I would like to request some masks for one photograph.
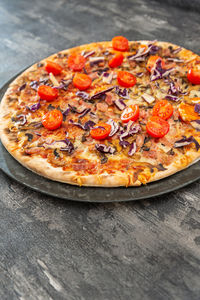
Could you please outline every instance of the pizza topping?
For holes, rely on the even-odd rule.
[[[82,118],[92,110],[90,108],[86,108],[80,113],[79,118]]]
[[[79,54],[71,54],[68,58],[68,64],[69,68],[73,70],[74,71],[81,71],[85,65],[86,60],[85,57]]]
[[[158,102],[157,102],[153,108],[153,116],[158,116],[165,120],[169,119],[172,116],[173,112],[173,106],[166,100],[162,100]]]
[[[95,51],[93,49],[92,51],[84,53],[85,54],[81,53],[85,58],[86,58],[93,55],[94,53],[95,55]]]
[[[133,156],[131,155],[135,154],[137,147],[136,146],[136,142],[133,142],[130,146],[130,148],[128,154],[129,156]]]
[[[154,68],[157,61],[159,58],[161,61],[161,67],[163,68],[165,67],[165,63],[164,62],[160,56],[156,55],[157,56],[150,56],[147,62],[147,63],[146,67],[149,72],[153,71],[152,70],[152,68]]]
[[[103,72],[102,76],[103,80],[103,83],[106,83],[111,84],[111,83],[113,79],[113,72],[109,73],[107,72]]]
[[[129,50],[129,46],[128,39],[124,38],[126,37],[121,36],[117,36],[113,38],[112,41],[112,45],[115,50],[125,52],[123,51],[127,51]]]
[[[91,121],[92,120],[87,121],[84,125],[80,123],[76,122],[75,122],[71,119],[70,118],[69,122],[74,125],[77,126],[82,129],[86,131],[88,131],[95,126],[95,122]]]
[[[52,86],[48,83],[48,79],[47,78],[45,79],[40,79],[39,81],[35,80],[30,82],[29,86],[36,91],[37,91],[38,87],[42,85]]]
[[[126,105],[123,100],[119,98],[120,99],[115,100],[114,103],[117,108],[122,111],[123,110],[126,108]]]
[[[100,96],[104,96],[107,92],[109,92],[114,89],[114,85],[113,87],[111,87],[107,89],[101,91],[95,94],[90,98],[93,99],[97,99],[102,97]]]
[[[103,57],[89,57],[89,62],[91,67],[92,66],[99,63],[103,62],[105,59],[105,57],[101,56]]]
[[[142,95],[142,99],[143,97],[145,101],[150,104],[154,102],[155,100],[155,98],[153,96],[146,93],[143,93]]]
[[[53,74],[54,73],[49,73],[49,78],[53,85],[55,87],[59,86],[59,83]]]
[[[55,110],[50,111],[45,114],[42,119],[42,125],[49,130],[54,130],[60,127],[62,123],[63,119],[63,116],[60,110],[55,109]]]
[[[65,140],[60,141],[65,143],[65,146],[60,148],[60,151],[65,151],[69,153],[70,154],[72,154],[74,150],[74,146],[71,141],[67,138],[65,138]]]
[[[90,98],[89,94],[83,91],[78,91],[76,94],[77,96],[82,98],[85,99],[89,99]]]
[[[200,146],[197,140],[192,136],[188,137],[188,138],[184,136],[182,139],[175,142],[174,147],[177,148],[189,145],[192,143],[195,143],[196,150],[198,151],[200,148]]]
[[[124,71],[119,71],[117,77],[118,82],[121,86],[129,88],[127,87],[133,87],[136,83],[136,77],[132,74],[130,72]]]
[[[122,54],[120,53],[116,54],[109,62],[109,67],[114,68],[115,68],[121,65],[123,61],[124,58]]]
[[[60,85],[59,83],[56,87],[55,85],[54,88],[59,89],[64,89],[62,90],[67,91],[69,85],[72,81],[72,79],[64,80],[62,78]]]
[[[128,107],[123,111],[123,112],[121,116],[121,119],[123,123],[127,123],[131,120],[132,121],[136,121],[139,117],[139,106],[137,105],[132,105]]]
[[[161,118],[162,117],[156,116],[152,116],[148,121],[146,125],[146,127],[147,133],[151,136],[155,138],[160,138],[164,136],[168,133],[169,129],[169,123]]]
[[[58,96],[58,91],[55,89],[49,86],[44,85],[40,85],[42,86],[39,86],[37,91],[38,93],[38,94],[42,100],[51,101],[55,100]]]
[[[197,115],[200,115],[200,103],[196,103],[194,109],[195,112],[199,114]]]
[[[91,85],[92,81],[90,77],[88,75],[80,73],[76,73],[73,79],[73,85],[77,88],[82,91],[88,89]]]
[[[25,89],[26,87],[26,83],[22,84],[18,89],[18,91],[21,91]]]
[[[30,106],[26,106],[26,108],[33,112],[34,112],[40,108],[40,99],[38,102]]]
[[[111,131],[111,125],[106,123],[98,123],[95,127],[91,129],[90,133],[93,139],[100,140],[102,140],[108,137]]]
[[[119,86],[116,86],[115,91],[118,96],[124,98],[125,99],[129,99],[129,94],[127,88],[121,89],[120,90]]]
[[[95,144],[95,148],[99,151],[103,153],[108,153],[113,154],[116,150],[116,149],[110,146],[106,146],[105,144]]]
[[[105,103],[99,103],[101,102],[97,103],[96,107],[98,108],[96,109],[102,112],[106,112],[108,109],[108,105]]]
[[[170,58],[168,58],[165,60],[173,62],[178,63],[184,63],[184,60],[183,59],[168,57]]]
[[[22,114],[16,116],[17,121],[16,122],[21,125],[25,125],[27,122],[27,120],[26,115]]]
[[[185,103],[182,102],[179,106],[178,109],[180,116],[183,121],[188,122],[195,120],[196,120],[200,117],[199,116],[197,112],[195,112],[195,107],[192,105]]]
[[[53,73],[53,75],[59,75],[62,71],[62,67],[58,64],[54,62],[50,61],[47,61],[45,68],[45,70],[49,73]]]
[[[140,46],[137,53],[134,55],[128,56],[128,59],[132,61],[132,60],[139,61],[144,61],[145,57],[149,54],[154,54],[158,51],[158,47],[154,45],[153,46],[153,42],[148,45],[140,45]]]
[[[200,69],[196,68],[192,68],[194,69],[189,69],[187,75],[188,80],[193,84],[199,85],[200,83]]]
[[[192,126],[194,128],[198,131],[200,131],[200,120],[193,120],[195,121],[191,121],[190,123]]]
[[[182,47],[179,47],[171,51],[174,53],[172,54],[176,54],[179,53],[182,49]]]
[[[162,61],[159,57],[155,63],[153,68],[152,66],[150,80],[153,81],[160,79],[162,79],[164,77],[168,76],[174,69],[175,68],[164,69],[162,66]]]
[[[62,111],[63,116],[66,118],[66,117],[69,113],[70,112],[70,108],[68,107],[66,110]]]
[[[107,123],[108,124],[112,125],[111,126],[111,130],[109,134],[110,138],[111,137],[115,134],[116,134],[119,129],[119,125],[111,119],[109,119]]]
[[[180,101],[180,97],[175,96],[171,95],[167,95],[164,97],[168,100],[170,100],[176,102]]]
[[[129,123],[127,125],[126,130],[121,132],[119,136],[120,142],[123,142],[123,139],[126,138],[127,138],[139,132],[141,129],[140,125],[136,124],[133,123],[135,122],[129,121]]]
[[[143,76],[145,74],[143,72],[139,72],[135,74],[137,78],[138,76],[139,78]]]

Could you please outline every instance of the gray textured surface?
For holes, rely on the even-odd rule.
[[[74,203],[48,197],[32,191],[14,182],[1,172],[0,177],[0,254],[0,299],[38,300],[39,299],[96,300],[120,299],[118,300],[173,299],[196,300],[200,298],[200,181],[178,191],[152,200],[122,204],[88,204]],[[4,83],[12,76],[31,63],[59,50],[87,42],[110,39],[117,34],[124,34],[130,39],[156,39],[174,42],[200,53],[199,15],[193,11],[186,11],[148,0],[136,1],[112,1],[98,0],[50,1],[0,0],[0,19],[1,33],[0,55],[1,59],[0,70],[0,85]]]

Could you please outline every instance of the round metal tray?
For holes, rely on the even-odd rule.
[[[165,194],[174,191],[191,183],[199,179],[200,179],[200,161],[194,164],[188,168],[175,174],[161,180],[138,187],[130,187],[126,188],[124,187],[110,188],[92,187],[80,187],[49,180],[34,173],[24,167],[13,158],[0,142],[0,169],[10,177],[20,183],[34,190],[45,194],[64,199],[69,200],[89,202],[113,202],[137,200],[145,199]],[[2,88],[0,92],[0,97],[2,98],[9,85],[19,74],[18,74],[7,82]]]

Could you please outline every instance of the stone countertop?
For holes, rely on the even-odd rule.
[[[198,300],[200,295],[200,180],[180,190],[154,199],[137,202],[106,204],[96,204],[76,203],[53,198],[33,191],[15,182],[0,171],[0,299],[41,300],[45,299],[90,300],[144,300],[148,299],[157,300],[169,299]],[[144,39],[152,40],[157,39],[179,44],[199,53],[200,37],[199,13],[194,10],[177,8],[158,1],[138,0],[132,1],[64,0],[50,1],[0,0],[1,49],[0,80],[1,86],[17,73],[32,63],[60,50],[78,45],[95,41],[109,40],[116,35],[124,35],[131,40]]]

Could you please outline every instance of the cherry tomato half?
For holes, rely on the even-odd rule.
[[[85,65],[86,60],[85,57],[79,54],[73,54],[68,57],[68,64],[69,68],[73,70],[74,71],[81,71]]]
[[[60,127],[62,123],[63,119],[63,116],[60,110],[55,109],[53,110],[48,112],[43,116],[42,121],[43,126],[49,130],[54,130]]]
[[[129,88],[127,87],[133,87],[136,83],[136,77],[132,74],[126,71],[119,71],[117,77],[118,82],[121,86]]]
[[[45,68],[45,70],[49,73],[53,73],[53,75],[59,75],[62,71],[63,68],[58,64],[54,62],[50,61],[47,61]]]
[[[115,50],[122,51],[127,51],[129,50],[129,46],[128,39],[122,36],[117,36],[113,38],[112,41],[112,45]]]
[[[90,86],[92,82],[91,78],[88,75],[80,73],[76,73],[73,79],[73,85],[79,89],[80,90],[85,90],[90,87]]]
[[[112,68],[115,68],[121,65],[123,61],[124,58],[122,54],[120,53],[116,54],[109,62],[109,66]]]
[[[39,86],[38,91],[37,89],[38,94],[42,100],[51,101],[55,100],[58,96],[58,92],[57,89],[53,88],[49,86],[44,85],[40,85],[42,86]]]
[[[178,109],[180,116],[183,121],[188,122],[199,119],[199,116],[197,112],[195,112],[194,107],[194,105],[192,105],[185,103],[182,102],[179,106]]]
[[[161,65],[163,69],[165,67],[165,63],[164,62],[160,56],[154,55],[156,56],[150,56],[147,62],[147,63],[146,67],[149,72],[151,72],[151,70],[154,66],[157,60],[160,59],[161,59]]]
[[[196,85],[200,84],[200,70],[196,68],[192,68],[194,69],[189,69],[187,75],[188,80],[193,84],[197,84]]]
[[[111,125],[106,123],[99,123],[94,127],[99,127],[97,128],[91,129],[90,133],[92,137],[93,138],[97,140],[102,140],[108,137],[111,130]]]
[[[169,123],[165,120],[158,116],[152,116],[148,121],[146,125],[146,130],[149,135],[155,138],[161,138],[167,134],[169,130]]]
[[[169,119],[172,116],[173,112],[173,106],[166,100],[162,100],[158,102],[157,102],[153,108],[153,116],[158,116],[165,120]]]
[[[137,105],[132,105],[128,107],[122,112],[121,117],[122,122],[125,123],[129,122],[130,120],[132,121],[136,121],[139,117],[139,106]]]

